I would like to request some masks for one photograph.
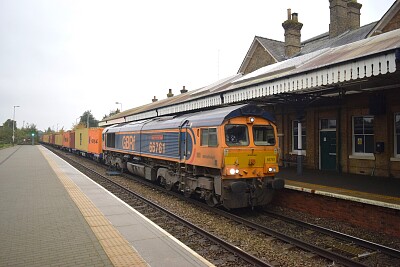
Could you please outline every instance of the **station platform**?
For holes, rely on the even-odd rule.
[[[25,145],[0,150],[0,241],[0,266],[175,266],[213,266],[213,265],[149,220],[42,146]]]
[[[374,205],[393,209],[400,210],[400,179],[396,178],[381,177],[364,175],[338,173],[334,171],[326,171],[303,169],[302,175],[298,175],[296,167],[281,167],[279,173],[276,177],[285,179],[285,188],[295,190],[307,192],[326,196]]]

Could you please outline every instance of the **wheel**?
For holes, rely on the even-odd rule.
[[[206,195],[205,200],[208,206],[213,207],[215,207],[218,203],[218,201],[216,197],[213,193],[210,193]]]
[[[190,190],[184,190],[184,196],[188,198],[190,198],[192,194],[192,191]]]

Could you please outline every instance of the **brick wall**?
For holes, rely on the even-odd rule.
[[[383,32],[387,32],[392,30],[399,29],[400,27],[400,12],[398,12],[390,22],[384,27]]]
[[[400,95],[398,92],[399,88],[383,91],[386,99],[386,114],[380,115],[374,115],[374,142],[384,142],[385,149],[383,153],[379,154],[375,154],[376,160],[355,158],[351,157],[353,148],[352,120],[353,116],[363,116],[370,115],[369,103],[370,93],[356,94],[345,96],[341,105],[339,102],[328,105],[322,103],[306,109],[306,117],[305,119],[307,140],[306,151],[307,162],[305,164],[306,168],[318,169],[320,160],[319,153],[319,123],[321,119],[337,119],[337,127],[337,146],[339,154],[337,160],[340,165],[342,172],[368,175],[383,176],[400,177],[400,161],[393,160],[394,152],[394,113],[400,113]],[[292,152],[292,121],[296,119],[296,111],[289,105],[281,105],[276,107],[273,111],[277,116],[278,133],[281,134],[281,154],[284,155]]]
[[[248,65],[244,71],[244,74],[246,74],[254,71],[260,68],[271,64],[276,63],[276,62],[270,54],[266,51],[264,47],[262,47],[258,42],[256,46],[256,47],[251,59],[250,60]]]
[[[399,237],[400,237],[400,211],[356,202],[322,196],[313,194],[285,189],[277,193],[272,204],[290,209],[307,213],[317,217],[328,218],[347,223],[355,227],[360,227],[377,232]]]

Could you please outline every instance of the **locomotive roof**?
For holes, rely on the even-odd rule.
[[[275,120],[274,116],[270,113],[255,105],[249,104],[242,105],[232,106],[210,110],[202,112],[198,112],[193,114],[187,119],[191,126],[192,127],[212,126],[216,126],[220,125],[225,121],[232,118],[243,116],[255,116],[263,118],[274,122]]]
[[[204,111],[175,116],[158,117],[151,119],[111,126],[104,129],[104,133],[140,131],[141,130],[157,130],[179,128],[188,125],[191,127],[197,127],[216,126],[220,125],[225,121],[229,119],[241,116],[254,116],[263,118],[274,122],[275,120],[272,114],[255,105],[249,104],[231,106]]]

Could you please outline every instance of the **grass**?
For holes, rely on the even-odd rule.
[[[4,149],[12,146],[12,144],[6,143],[8,144],[4,144],[0,143],[0,149]]]

